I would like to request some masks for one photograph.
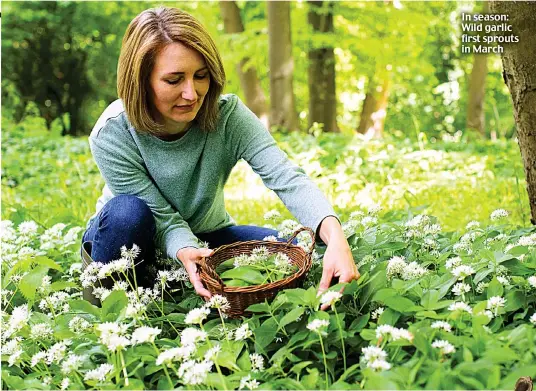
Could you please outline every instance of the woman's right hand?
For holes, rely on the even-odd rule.
[[[197,266],[195,262],[200,260],[205,257],[211,256],[215,250],[207,249],[198,249],[190,247],[180,249],[177,253],[177,258],[181,261],[185,268],[189,276],[190,281],[195,289],[196,293],[207,300],[211,298],[211,294],[204,286],[197,271]]]

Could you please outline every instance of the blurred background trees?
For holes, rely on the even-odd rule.
[[[383,1],[371,2],[304,1],[293,2],[251,2],[243,1],[197,2],[193,1],[172,3],[196,16],[210,31],[221,51],[228,76],[227,92],[236,93],[273,130],[320,132],[362,133],[370,137],[437,138],[446,136],[495,138],[512,137],[515,129],[508,89],[502,82],[500,56],[460,55],[459,13],[471,11],[480,12],[484,3]],[[160,4],[149,2],[4,2],[2,30],[2,109],[4,120],[18,122],[30,117],[39,119],[50,131],[72,135],[87,135],[103,109],[116,98],[116,66],[123,34],[130,20],[142,10]]]

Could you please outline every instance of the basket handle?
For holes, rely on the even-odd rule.
[[[311,228],[307,227],[302,227],[295,231],[292,236],[288,239],[287,244],[287,245],[291,245],[293,240],[297,237],[298,234],[304,231],[308,232],[311,235],[312,241],[310,248],[308,251],[307,255],[310,257],[311,256],[315,246],[315,235]]]
[[[210,277],[217,281],[220,286],[221,291],[223,292],[225,284],[224,283],[214,269],[207,265],[205,261],[205,257],[200,260],[196,260],[194,261],[198,267],[199,268],[206,274]]]

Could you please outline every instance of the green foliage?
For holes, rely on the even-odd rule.
[[[392,82],[385,129],[388,134],[418,139],[438,137],[445,133],[454,134],[465,129],[468,76],[471,70],[472,57],[459,54],[459,13],[472,7],[474,3],[438,2],[401,2],[401,7],[395,6],[395,2],[334,2],[333,7],[335,33],[331,34],[314,34],[307,20],[308,2],[292,2],[291,23],[294,66],[294,92],[302,129],[306,128],[309,102],[308,71],[308,50],[324,46],[333,46],[336,60],[336,80],[338,124],[345,133],[352,133],[358,125],[362,103],[369,87],[388,77]],[[7,118],[19,121],[35,114],[50,129],[66,134],[87,134],[104,108],[116,98],[116,72],[122,37],[130,21],[141,11],[161,4],[157,2],[17,2],[5,1],[3,9],[4,33],[2,37],[3,70],[2,88],[3,110]],[[268,36],[266,6],[264,2],[238,1],[245,32],[237,34],[226,35],[217,2],[180,1],[172,4],[191,13],[208,29],[221,53],[228,80],[226,92],[236,93],[244,97],[236,69],[241,59],[248,58],[244,69],[251,67],[256,70],[265,96],[269,97],[269,81]],[[511,103],[506,86],[502,80],[500,58],[490,56],[485,105],[487,132],[502,137],[512,137],[514,130]]]

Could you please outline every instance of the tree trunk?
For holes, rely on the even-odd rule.
[[[309,119],[308,123],[309,129],[315,122],[324,124],[323,130],[326,132],[339,132],[336,120],[336,101],[335,78],[335,59],[333,47],[322,47],[320,48],[311,48],[308,53],[309,61],[308,74],[309,96]],[[333,2],[315,1],[308,0],[309,6],[308,21],[315,33],[334,33],[332,6]]]
[[[466,124],[466,128],[477,130],[482,137],[486,137],[485,124],[485,112],[484,108],[485,96],[485,87],[487,72],[487,54],[474,54],[473,68],[472,69],[469,81],[469,89]],[[486,0],[483,4],[482,13],[488,13],[488,3]]]
[[[503,77],[511,93],[517,130],[517,136],[525,170],[528,194],[531,211],[531,223],[536,225],[536,109],[536,56],[536,6],[530,2],[506,2],[492,1],[490,10],[494,13],[510,15],[508,23],[512,25],[513,33],[507,33],[519,36],[519,43],[504,44],[504,51],[501,55],[503,64]]]
[[[295,101],[293,89],[293,81],[294,63],[292,55],[292,49],[290,23],[290,3],[287,1],[267,1],[269,38],[269,56],[270,78],[270,126],[282,127],[291,130],[298,130],[299,125],[295,105]]]
[[[244,91],[246,104],[259,118],[268,129],[268,110],[265,95],[263,91],[255,69],[251,67],[246,70],[242,69],[249,59],[246,57],[241,59],[237,67],[237,72],[239,76],[241,88]],[[229,34],[238,33],[242,33],[244,30],[239,8],[235,1],[219,1],[220,10],[223,18],[225,32]]]
[[[383,136],[384,127],[390,91],[390,83],[389,76],[387,73],[380,85],[375,83],[373,78],[370,79],[368,90],[364,101],[359,124],[356,132],[363,134],[368,138],[382,138]]]

